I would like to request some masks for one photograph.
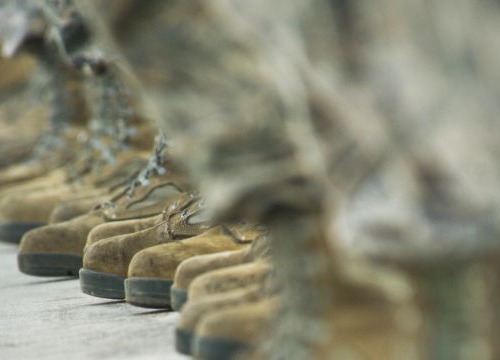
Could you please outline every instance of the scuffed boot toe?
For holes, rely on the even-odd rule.
[[[78,276],[78,271],[82,265],[82,259],[81,255],[65,251],[57,246],[58,241],[49,241],[60,235],[49,226],[44,226],[37,229],[32,230],[26,233],[21,240],[20,249],[18,256],[18,267],[20,271],[28,275],[41,276]]]

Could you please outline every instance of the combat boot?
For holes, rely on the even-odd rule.
[[[61,181],[50,186],[41,182],[31,188],[27,186],[11,189],[11,193],[3,198],[0,202],[0,240],[18,244],[24,234],[28,231],[50,223],[65,221],[89,211],[106,198],[106,189],[94,187],[88,184],[81,182],[68,183]],[[60,204],[61,208],[57,209]]]
[[[94,195],[87,195],[79,197],[75,199],[70,199],[64,200],[58,203],[51,213],[49,219],[48,224],[54,224],[70,220],[84,214],[89,212],[93,209],[97,207],[102,203],[107,200],[108,196],[99,193]]]
[[[189,286],[195,278],[205,273],[215,270],[251,262],[261,259],[267,259],[270,255],[270,247],[268,241],[268,235],[265,231],[260,237],[253,241],[251,245],[241,250],[228,251],[212,254],[199,255],[185,260],[180,264],[176,271],[174,281],[172,285],[170,294],[171,306],[174,310],[179,311],[188,299],[187,295]]]
[[[72,214],[64,212],[60,213],[65,209],[55,210],[61,201],[90,196],[104,196],[112,192],[108,205],[101,211],[111,220],[121,220],[150,215],[158,214],[162,209],[158,210],[161,205],[161,196],[169,196],[163,193],[165,188],[171,185],[179,189],[173,191],[172,195],[178,194],[186,185],[183,175],[175,175],[183,173],[172,165],[165,161],[162,165],[169,166],[168,174],[159,175],[156,171],[166,171],[164,167],[156,161],[148,161],[144,159],[144,152],[133,152],[123,157],[118,167],[104,168],[100,175],[90,174],[91,176],[81,181],[75,181],[71,183],[64,183],[53,189],[48,190],[44,187],[38,187],[31,191],[28,196],[20,190],[6,197],[0,204],[0,239],[11,242],[18,242],[26,231],[51,223],[51,218],[53,223],[68,220],[75,216],[82,214],[95,203],[91,200],[73,207]],[[134,208],[145,208],[150,207],[151,212],[144,214],[140,211],[135,213]],[[144,203],[144,198],[148,198],[149,204]],[[129,183],[129,186],[120,186],[124,183]],[[116,206],[115,201],[119,201],[121,205]],[[57,211],[52,218],[51,211]],[[134,180],[130,181],[130,176],[134,176]],[[142,164],[143,171],[139,171]],[[151,156],[156,159],[157,155]]]
[[[44,111],[46,107],[44,104],[32,104],[32,99],[26,99],[29,95],[27,90],[30,76],[32,78],[34,71],[34,60],[29,56],[20,56],[15,59],[9,59],[4,57],[0,58],[0,66],[2,69],[2,78],[0,81],[0,152],[0,169],[10,166],[26,159],[30,154],[37,142],[39,136],[44,130],[47,124],[44,120]]]
[[[266,338],[276,315],[280,307],[281,301],[280,296],[275,296],[258,302],[248,303],[213,311],[209,313],[201,319],[196,327],[195,336],[192,342],[192,353],[197,359],[210,360],[228,360],[235,359],[238,353],[249,350],[256,346]]]
[[[28,185],[38,178],[47,176],[52,179],[56,177],[58,183],[64,182],[66,178],[66,173],[61,166],[74,157],[75,143],[78,144],[77,135],[81,129],[72,129],[74,130],[63,135],[45,134],[52,139],[48,141],[41,138],[39,142],[35,147],[33,153],[30,158],[25,161],[14,164],[0,170],[0,191],[6,187],[24,184]],[[49,141],[57,144],[57,148],[52,148],[56,146],[51,144],[51,148],[48,148],[44,143]]]
[[[196,222],[192,221],[204,211],[201,198],[194,193],[186,193],[180,195],[165,208],[162,221],[156,225],[134,233],[119,235],[101,240],[86,247],[83,263],[83,267],[80,271],[80,280],[82,291],[90,295],[101,297],[123,299],[125,295],[124,290],[124,281],[127,275],[128,267],[133,256],[143,249],[167,242],[189,238],[202,233],[212,226],[206,221]]]
[[[198,236],[186,240],[168,243],[148,248],[136,254],[131,261],[128,270],[128,278],[125,282],[126,300],[133,305],[156,308],[167,307],[171,305],[170,293],[177,268],[183,261],[197,255],[216,253],[229,250],[235,250],[248,247],[261,233],[256,227],[247,225],[221,225]]]
[[[138,173],[147,163],[144,153],[134,151],[119,159],[117,164],[110,165],[98,169],[99,175],[92,173],[82,179],[78,179],[77,182],[82,182],[85,187],[79,194],[74,196],[70,199],[64,199],[58,202],[51,212],[48,223],[52,224],[70,220],[78,216],[85,214],[104,202],[118,189],[129,181],[131,177]]]
[[[51,214],[60,203],[64,201],[80,200],[86,197],[99,196],[105,197],[109,188],[113,188],[130,180],[131,176],[138,173],[141,168],[147,164],[145,153],[132,152],[128,154],[115,166],[101,169],[100,176],[94,175],[69,183],[62,181],[57,185],[50,188],[43,187],[39,189],[37,188],[28,193],[18,191],[5,197],[0,203],[0,230],[4,239],[10,242],[18,242],[26,231],[51,223]],[[59,215],[54,215],[56,222],[68,220],[76,216],[81,215],[90,210],[96,205],[96,201],[90,200],[72,208],[71,214],[65,207],[58,211]]]
[[[163,222],[164,218],[163,214],[159,214],[151,217],[142,218],[127,220],[106,222],[93,228],[88,235],[85,247],[86,248],[101,240],[121,235],[135,233],[156,226]]]
[[[215,294],[219,294],[258,283],[262,283],[274,273],[272,262],[260,260],[248,263],[211,271],[197,277],[192,281],[188,290],[189,301],[197,301],[202,298]]]
[[[192,344],[196,327],[202,319],[211,313],[230,308],[244,304],[248,304],[257,302],[270,297],[262,291],[262,284],[255,283],[243,287],[224,292],[210,294],[196,300],[190,301],[183,310],[175,331],[175,345],[178,352],[188,355],[191,355]]]
[[[33,97],[33,93],[52,93],[51,106],[47,106],[48,99],[37,100],[35,105],[26,100],[28,109],[23,109],[16,121],[23,131],[17,128],[16,137],[20,134],[29,134],[34,130],[36,134],[36,142],[32,147],[30,154],[21,162],[17,162],[0,170],[0,187],[29,182],[38,177],[44,176],[73,160],[78,156],[78,151],[85,135],[86,118],[81,99],[80,89],[74,86],[73,80],[66,79],[66,74],[60,79],[56,75],[52,81],[58,83],[49,87],[47,83],[42,87],[38,85],[34,85],[22,94],[24,98]],[[51,126],[39,126],[49,122]]]
[[[135,186],[132,192],[130,187],[125,188],[109,201],[101,205],[97,209],[68,221],[44,226],[26,233],[21,241],[18,259],[19,270],[27,274],[41,276],[78,275],[78,271],[82,266],[83,251],[89,232],[95,227],[108,221],[119,221],[152,216],[161,213],[172,197],[176,196],[186,184],[181,177],[169,173],[161,177],[152,178],[148,186]]]
[[[51,211],[61,200],[66,199],[72,196],[74,192],[78,191],[79,187],[63,186],[52,189],[35,190],[24,194],[20,193],[16,193],[6,197],[0,203],[0,239],[5,242],[18,243],[24,234],[33,229],[38,228],[48,223]]]

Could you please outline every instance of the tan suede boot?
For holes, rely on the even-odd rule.
[[[258,259],[264,259],[269,257],[270,253],[270,249],[268,241],[268,234],[265,233],[258,238],[249,246],[240,250],[228,251],[212,254],[199,255],[185,260],[179,265],[175,274],[174,283],[172,284],[170,297],[171,301],[171,306],[174,310],[179,311],[187,300],[187,294],[189,286],[195,278],[205,273],[224,268],[247,263],[252,262]]]
[[[82,291],[90,295],[108,298],[124,298],[124,282],[130,261],[134,255],[145,248],[171,241],[188,238],[200,234],[212,226],[207,222],[192,222],[196,217],[203,212],[202,199],[194,193],[185,193],[172,200],[169,206],[164,210],[162,221],[156,225],[134,233],[119,235],[98,241],[86,247],[83,263],[83,267],[80,272],[80,279]]]
[[[33,179],[47,175],[52,171],[60,168],[69,161],[74,160],[81,145],[80,137],[85,128],[79,126],[66,129],[58,135],[58,140],[61,144],[57,149],[44,150],[43,155],[37,155],[37,144],[35,147],[35,154],[26,161],[20,162],[0,170],[0,189],[8,185],[14,185],[32,181]],[[66,175],[63,170],[61,180],[64,182]]]
[[[107,221],[116,221],[144,217],[149,217],[161,213],[172,197],[185,185],[177,183],[179,177],[169,174],[155,180],[153,184],[135,188],[133,193],[123,190],[109,202],[90,212],[65,222],[44,226],[26,233],[21,241],[18,259],[18,264],[21,271],[28,274],[42,276],[77,275],[82,265],[83,250],[89,233],[93,228]],[[156,201],[151,201],[151,195]]]
[[[76,199],[70,199],[61,201],[52,211],[49,218],[49,224],[54,224],[70,220],[78,216],[83,215],[87,213],[98,206],[103,202],[107,200],[107,196],[100,194],[95,195],[83,196]]]
[[[58,168],[48,172],[42,176],[33,177],[30,180],[17,182],[2,186],[0,186],[0,201],[7,196],[15,193],[24,192],[30,192],[34,190],[40,190],[45,188],[57,186],[65,182],[66,178],[66,173],[63,168]]]
[[[163,222],[164,218],[163,214],[159,214],[154,216],[129,220],[115,221],[107,222],[97,226],[90,231],[84,248],[86,248],[101,240],[121,235],[129,234],[145,230],[154,226],[158,225]]]
[[[147,165],[144,152],[132,152],[120,157],[117,164],[109,164],[101,168],[97,169],[84,178],[84,183],[89,185],[90,189],[83,194],[60,202],[52,211],[49,220],[49,224],[63,222],[84,214],[97,207],[108,199],[114,193],[116,189],[125,185],[129,182],[131,177],[138,173],[140,169]],[[119,190],[115,196],[120,194]]]
[[[248,286],[257,283],[262,283],[274,273],[273,264],[269,261],[259,260],[253,262],[232,266],[222,269],[210,271],[194,279],[191,283],[188,291],[189,297],[189,301],[197,301],[202,298],[215,294],[219,294]]]
[[[48,127],[47,115],[49,106],[38,99],[31,99],[30,95],[34,89],[30,89],[30,79],[33,75],[35,66],[32,58],[28,56],[20,56],[19,58],[13,59],[0,58],[0,68],[2,68],[2,78],[0,82],[0,152],[1,156],[0,161],[0,173],[10,166],[26,161],[38,142],[40,136]],[[0,178],[0,183],[4,181]]]
[[[2,156],[0,159],[0,169],[4,169],[9,166],[25,161],[35,148],[40,136],[45,129],[46,124],[40,116],[43,112],[43,106],[31,106],[31,109],[19,109],[21,101],[13,101],[12,97],[17,94],[13,94],[5,99],[0,99],[0,153]]]
[[[234,359],[240,352],[249,350],[265,338],[274,318],[280,307],[281,301],[279,296],[273,297],[256,302],[243,304],[214,311],[203,317],[196,327],[195,335],[192,345],[192,352],[197,359],[212,360],[227,360]]]
[[[80,183],[76,183],[66,184],[62,183],[51,187],[45,186],[28,191],[15,191],[10,195],[5,197],[0,203],[0,240],[15,243],[19,243],[23,235],[28,231],[48,224],[66,221],[78,216],[86,213],[109,197],[106,190],[94,188]]]
[[[196,237],[177,242],[172,242],[148,248],[136,254],[133,258],[128,269],[128,278],[125,282],[126,300],[133,305],[157,308],[170,307],[170,291],[177,268],[183,261],[194,256],[244,248],[262,234],[256,227],[245,225],[223,225],[215,228]]]
[[[7,187],[25,184],[30,184],[33,180],[37,180],[37,178],[46,176],[53,177],[56,173],[58,182],[64,181],[66,175],[64,171],[58,167],[54,168],[49,168],[41,162],[20,162],[5,168],[0,171],[0,191]]]
[[[28,231],[42,226],[48,223],[50,215],[55,206],[62,200],[70,198],[74,193],[84,191],[80,186],[57,186],[52,189],[46,189],[29,192],[24,194],[20,193],[9,195],[0,202],[0,236],[1,240],[13,243],[18,243],[24,234]]]
[[[192,342],[196,328],[203,318],[207,316],[211,313],[241,305],[254,303],[262,300],[268,297],[262,290],[262,284],[252,284],[247,286],[229,291],[207,295],[195,301],[191,301],[184,307],[179,321],[176,326],[175,335],[175,345],[178,352],[188,355],[191,355]]]
[[[11,196],[6,196],[0,205],[0,237],[5,241],[18,242],[26,232],[34,228],[42,226],[48,223],[58,223],[70,220],[91,210],[108,198],[108,190],[96,187],[94,182],[103,185],[112,185],[117,182],[124,183],[146,163],[143,153],[134,152],[126,155],[119,164],[111,169],[104,168],[99,176],[90,174],[87,178],[71,183],[61,181],[59,185],[53,186],[49,177],[45,182],[43,178],[36,182],[31,191],[29,185],[23,185],[13,189]],[[115,198],[123,197],[120,190]],[[92,227],[96,224],[92,221]]]
[[[0,160],[0,169],[19,162],[25,159],[31,152],[36,144],[39,134],[32,132],[34,133],[22,134],[23,135],[17,134],[0,134],[0,154],[2,154],[2,158]]]
[[[63,180],[59,183],[35,188],[27,193],[23,191],[16,191],[4,197],[0,204],[0,236],[3,241],[18,243],[26,231],[54,222],[61,222],[83,214],[101,202],[102,198],[83,202],[78,205],[71,207],[71,211],[64,205],[52,218],[51,214],[61,202],[81,199],[92,196],[106,196],[108,185],[112,188],[127,181],[146,164],[145,153],[131,152],[123,156],[122,161],[109,169],[104,167],[99,175],[90,174],[86,178],[68,183]]]

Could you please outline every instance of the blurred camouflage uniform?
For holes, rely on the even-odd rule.
[[[399,187],[410,219],[431,229],[427,238],[444,242],[440,248],[461,248],[468,237],[457,238],[457,227],[466,217],[475,238],[484,240],[484,249],[496,249],[498,203],[495,134],[484,132],[485,126],[497,125],[495,95],[496,70],[488,56],[495,48],[493,19],[498,5],[484,1],[479,6],[468,0],[457,6],[446,1],[433,1],[427,7],[416,1],[299,1],[209,1],[126,1],[109,29],[146,87],[162,117],[176,159],[186,165],[220,218],[232,215],[248,216],[269,224],[274,232],[275,259],[286,299],[267,358],[339,358],[357,351],[330,342],[333,330],[329,315],[351,301],[360,300],[368,310],[389,309],[387,319],[397,313],[398,306],[406,306],[408,292],[383,284],[402,284],[393,273],[374,277],[375,270],[362,274],[363,263],[341,261],[347,252],[337,247],[357,236],[341,233],[335,222],[342,205],[348,206],[348,214],[359,195],[372,206],[369,189],[378,190],[381,177],[389,179],[388,193]],[[449,312],[444,320],[431,312],[427,322],[445,336],[453,319],[459,322],[458,336],[424,338],[423,353],[414,356],[449,359],[461,352],[459,342],[467,345],[466,358],[479,358],[492,349],[490,325],[482,326],[480,317],[462,321],[461,312],[488,310],[487,301],[481,297],[473,310],[461,303],[441,303]],[[450,293],[463,294],[464,268],[481,260],[483,243],[473,243],[465,252],[466,262],[452,262],[452,269],[460,269],[456,278],[442,277],[435,288],[415,288],[433,296],[443,291],[442,284],[451,279]],[[390,218],[388,227],[378,218],[367,233],[367,243],[374,240],[373,250],[364,252],[363,256],[375,256],[381,242],[392,236],[392,229],[399,229],[398,218]],[[439,250],[432,249],[422,258],[406,256],[404,262],[419,264],[410,270],[398,265],[407,275],[428,279],[442,272],[439,265],[430,275],[421,270],[436,253],[439,263],[447,260]],[[423,229],[418,226],[395,240],[402,253],[412,255],[414,238]],[[481,27],[463,27],[445,14],[450,7],[459,18],[475,23],[482,17]],[[487,186],[478,190],[471,166],[487,174]],[[402,343],[409,329],[397,326],[384,334],[400,333],[391,345]],[[396,347],[383,354],[364,352],[370,358],[398,358]],[[477,144],[464,142],[468,134],[474,134]],[[479,150],[487,163],[475,161]],[[106,5],[104,1],[93,1],[98,8]],[[478,28],[486,31],[484,36],[475,34]],[[397,263],[390,255],[385,262]]]

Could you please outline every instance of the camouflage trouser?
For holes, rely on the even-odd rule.
[[[498,235],[498,218],[497,113],[498,71],[494,59],[500,45],[496,39],[499,4],[489,1],[354,0],[254,1],[233,0],[201,1],[125,1],[111,10],[104,0],[92,1],[102,11],[109,32],[141,80],[171,142],[171,155],[186,166],[219,215],[237,214],[267,222],[275,229],[276,265],[285,270],[281,277],[288,304],[281,322],[291,324],[274,348],[274,355],[310,358],[304,348],[317,346],[308,336],[321,327],[300,317],[318,318],[327,307],[331,295],[325,273],[342,272],[330,262],[334,253],[328,242],[355,242],[360,231],[371,244],[367,252],[380,250],[378,237],[387,238],[404,225],[403,239],[396,238],[396,251],[411,256],[415,248],[434,240],[441,250],[431,247],[429,254],[468,245],[465,257],[472,258],[483,242],[471,244],[456,233],[464,221],[475,236],[491,247],[491,239]],[[349,207],[346,216],[355,218],[344,235],[334,223],[340,203],[373,207],[365,222]],[[387,191],[397,199],[410,220],[391,217],[387,225],[377,213]],[[467,333],[476,327],[463,324],[465,336],[483,340],[484,333]],[[436,336],[437,346],[449,346],[446,340]],[[361,224],[376,223],[365,232]],[[429,232],[419,233],[421,223]],[[460,280],[450,282],[460,288]],[[439,286],[428,291],[442,291]],[[391,254],[394,249],[381,248]],[[309,293],[302,292],[306,283]]]

